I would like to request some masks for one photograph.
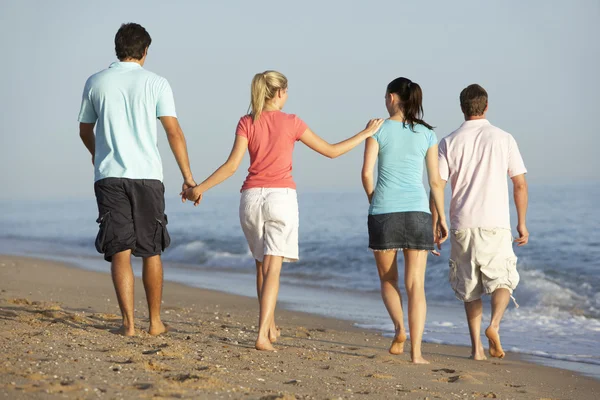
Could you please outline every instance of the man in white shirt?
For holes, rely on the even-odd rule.
[[[460,102],[465,121],[459,128],[441,141],[439,147],[439,166],[441,178],[451,183],[452,193],[450,210],[451,232],[451,250],[449,280],[457,298],[464,302],[472,344],[472,358],[476,360],[486,359],[480,337],[482,314],[481,295],[491,294],[492,312],[491,322],[485,333],[489,341],[489,352],[492,357],[503,358],[505,354],[502,348],[499,334],[500,322],[519,280],[516,264],[517,260],[512,247],[513,238],[511,232],[509,210],[509,197],[507,175],[511,178],[514,188],[514,199],[518,216],[517,230],[520,237],[514,241],[520,246],[527,244],[529,236],[526,226],[526,215],[528,200],[527,182],[525,178],[526,170],[515,140],[510,134],[490,124],[485,117],[488,107],[488,93],[480,86],[475,84],[467,87],[460,93]],[[438,217],[434,214],[434,225]]]

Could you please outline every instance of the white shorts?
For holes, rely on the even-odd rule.
[[[519,275],[516,268],[517,260],[512,246],[513,238],[510,230],[501,228],[495,229],[473,228],[471,229],[451,230],[451,255],[449,263],[449,280],[457,298],[465,302],[470,302],[481,298],[483,293],[490,294],[500,288],[507,288],[512,295],[519,282]]]
[[[242,191],[239,210],[240,222],[251,252],[255,259],[262,262],[265,255],[284,256],[284,262],[294,262],[299,260],[298,239],[299,217],[297,194],[294,189],[282,188],[253,188]]]

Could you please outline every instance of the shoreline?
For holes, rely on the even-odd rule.
[[[356,327],[376,332],[390,338],[394,331],[384,328],[391,325],[378,291],[374,292],[357,291],[344,288],[335,288],[325,289],[317,284],[308,284],[289,279],[289,273],[282,276],[278,305],[280,309],[303,312],[322,317],[342,320],[351,323]],[[216,290],[220,292],[246,296],[255,300],[255,276],[251,271],[234,268],[220,268],[190,264],[174,261],[165,261],[165,281],[183,284],[189,287]],[[428,299],[428,320],[423,343],[457,346],[464,349],[463,354],[468,355],[470,351],[464,312],[456,314],[457,308],[452,304]],[[519,341],[509,326],[504,333],[505,350],[522,360],[546,366],[573,371],[582,375],[600,380],[600,364],[576,359],[572,356],[561,354],[557,356],[551,353],[523,349],[518,345]],[[9,242],[0,243],[0,254],[4,253],[16,256],[29,257],[63,263],[82,270],[108,273],[107,263],[95,254],[56,254],[48,250],[30,256],[23,242],[15,241],[12,248]],[[141,276],[141,260],[133,258],[134,275]]]
[[[202,397],[213,398],[302,398],[306,397],[327,398],[378,398],[399,395],[409,398],[495,397],[500,398],[595,398],[600,392],[600,382],[573,372],[526,362],[519,355],[509,354],[506,359],[476,362],[466,359],[464,347],[424,343],[424,354],[432,363],[424,366],[410,365],[408,354],[393,357],[387,351],[390,340],[377,332],[358,328],[348,321],[278,308],[276,321],[282,328],[282,339],[275,344],[278,353],[259,352],[253,349],[257,322],[257,299],[165,281],[163,319],[176,330],[164,336],[152,337],[138,329],[145,326],[146,308],[140,279],[136,278],[136,319],[138,334],[132,338],[123,338],[107,332],[119,324],[118,309],[109,275],[42,259],[0,255],[0,317],[5,328],[0,335],[0,345],[7,358],[0,366],[0,393],[13,398],[45,398],[49,393],[57,395],[68,393],[84,398],[105,392],[111,398],[128,398],[175,395],[184,398]]]

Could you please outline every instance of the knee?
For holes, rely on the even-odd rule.
[[[406,281],[405,284],[406,291],[408,296],[415,296],[424,295],[424,282],[410,281]]]
[[[380,278],[381,284],[390,284],[396,286],[398,285],[398,275],[396,274],[391,271],[388,272],[383,274],[380,274]]]
[[[145,257],[141,258],[143,259],[143,265],[146,266],[161,266],[162,264],[161,259],[161,255],[152,255],[154,256]]]

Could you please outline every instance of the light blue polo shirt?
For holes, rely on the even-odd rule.
[[[154,179],[163,181],[162,163],[157,144],[157,118],[164,116],[176,117],[174,100],[171,88],[166,79],[146,70],[136,62],[114,62],[108,68],[93,75],[87,80],[83,93],[81,107],[78,120],[84,123],[96,123],[95,136],[95,181],[110,177],[136,179]]]
[[[430,213],[428,197],[423,182],[423,171],[426,153],[429,148],[437,144],[437,137],[433,131],[421,125],[415,125],[413,132],[408,124],[388,119],[383,124],[379,130],[373,137],[379,143],[378,164],[378,178],[371,204],[369,214],[374,215],[398,212],[404,212],[417,211]]]

